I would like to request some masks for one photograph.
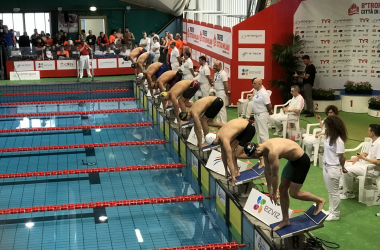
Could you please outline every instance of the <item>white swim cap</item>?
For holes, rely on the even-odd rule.
[[[211,145],[216,138],[218,136],[214,133],[208,133],[205,137],[205,142],[210,145]]]

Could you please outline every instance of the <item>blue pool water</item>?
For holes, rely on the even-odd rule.
[[[18,214],[0,215],[0,249],[147,249],[218,243],[222,242],[219,231],[211,222],[201,202],[183,202],[181,203],[112,207],[101,209],[87,209]],[[156,170],[51,176],[44,176],[9,179],[0,179],[0,209],[11,208],[68,204],[91,202],[178,196],[195,194],[194,189],[183,176],[181,168],[168,170]],[[88,152],[83,149],[49,150],[40,151],[0,153],[0,174],[61,170],[173,163],[178,162],[178,158],[170,154],[163,145],[149,145],[145,146],[123,146],[95,148],[93,152]],[[155,124],[150,127],[134,128],[117,128],[86,131],[58,131],[0,134],[0,148],[11,148],[77,144],[100,143],[164,139]],[[153,122],[146,111],[139,113],[100,114],[86,116],[31,118],[12,118],[0,119],[0,129],[13,129],[127,123]],[[73,104],[72,108],[81,111],[97,110],[112,108],[112,103],[87,103],[83,105]],[[0,107],[0,114],[11,114],[35,111],[32,106],[29,110],[24,106],[17,107]],[[45,98],[40,96],[17,101],[31,101],[62,100],[66,98],[56,96]],[[107,98],[130,97],[129,93],[108,94]],[[141,108],[138,102],[133,101],[126,104],[129,108]],[[99,93],[98,96],[79,97],[79,99],[106,98]],[[8,97],[1,102],[13,102],[12,98]],[[31,228],[25,227],[28,222],[35,223]],[[86,163],[97,163],[93,166],[83,165],[82,161]],[[100,221],[99,216],[107,216],[106,221]],[[50,104],[49,109],[61,108]]]

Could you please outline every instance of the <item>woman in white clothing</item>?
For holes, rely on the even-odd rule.
[[[185,51],[184,53],[183,66],[183,79],[186,80],[191,80],[195,77],[195,73],[194,72],[192,59],[189,57],[191,57],[191,53],[189,51]]]
[[[324,124],[325,128],[326,140],[324,143],[323,165],[323,176],[328,193],[329,197],[329,215],[326,219],[326,221],[339,220],[340,212],[340,203],[341,199],[340,196],[339,181],[343,172],[347,172],[344,168],[345,160],[345,151],[344,144],[347,139],[347,131],[344,123],[339,117],[335,116],[330,116],[325,119]]]
[[[312,162],[313,160],[313,155],[314,151],[313,148],[313,144],[317,143],[319,137],[326,134],[325,133],[324,121],[322,121],[320,115],[317,115],[316,118],[318,119],[320,126],[321,129],[322,127],[322,131],[321,132],[316,134],[315,136],[311,135],[308,136],[303,139],[303,142],[305,146],[305,152],[309,157],[311,160]],[[339,115],[339,111],[337,107],[333,105],[328,105],[330,106],[327,106],[324,113],[327,115],[325,116],[337,116]],[[324,138],[321,142],[321,144],[324,143]]]

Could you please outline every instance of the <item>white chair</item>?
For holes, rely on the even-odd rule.
[[[316,124],[307,124],[306,130],[306,134],[302,134],[302,138],[301,147],[304,151],[306,147],[304,142],[306,138],[310,136],[314,138],[317,133],[323,131],[321,130],[323,129],[319,128],[320,124],[318,123],[314,123]],[[318,159],[319,150],[322,145],[321,144],[322,139],[326,138],[324,136],[320,136],[316,142],[316,143],[313,144],[313,161],[314,165],[317,165]],[[318,128],[314,128],[311,134],[311,128],[317,126],[319,127]]]
[[[252,91],[242,92],[243,93],[248,93],[247,95],[247,99],[243,100],[244,99],[239,99],[238,106],[238,110],[239,110],[239,106],[240,104],[240,111],[239,111],[238,112],[238,116],[241,117],[249,118],[250,117],[252,113],[252,109],[251,104],[252,106],[252,100],[251,98],[251,102],[248,98],[249,93],[253,92],[252,93],[251,95],[254,95],[255,91],[254,90]],[[272,91],[270,90],[266,90],[270,98]],[[270,121],[269,117],[268,116],[268,121]],[[268,124],[269,126],[269,123]]]
[[[286,138],[287,128],[288,124],[294,124],[295,126],[296,132],[300,134],[300,130],[299,121],[300,113],[296,114],[289,114],[287,115],[287,119],[282,122],[283,128],[283,133],[282,137],[285,138]],[[279,105],[275,105],[273,110],[274,114],[279,114],[280,112],[284,113],[282,109],[279,109],[279,112],[277,112],[277,109],[286,106],[290,104],[291,99],[284,104]],[[297,138],[301,138],[301,135],[297,136],[295,137]],[[301,112],[303,108],[303,106],[302,105]],[[289,116],[292,115],[291,117]]]
[[[380,204],[378,197],[380,192],[380,175],[378,171],[371,171],[376,169],[379,170],[379,166],[372,164],[368,164],[363,176],[358,176],[357,178],[359,182],[359,194],[358,201],[364,203],[368,206],[376,205]],[[370,146],[371,148],[372,140],[368,137],[366,137],[364,142],[360,143],[356,148],[352,149],[346,149],[345,152],[364,152],[368,153]],[[373,185],[374,181],[376,182],[376,186]]]
[[[249,91],[245,91],[241,92],[241,97],[238,101],[238,117],[241,117],[245,111],[244,106],[246,106],[246,103],[247,105],[249,101],[248,99],[248,95],[250,94],[254,94],[254,87],[253,89]],[[243,97],[246,95],[246,98]]]

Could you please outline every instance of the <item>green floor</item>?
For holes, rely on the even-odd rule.
[[[53,83],[62,82],[76,82],[78,78],[74,77],[70,77],[68,78],[42,78],[39,80],[18,81],[4,80],[0,80],[0,85],[3,84],[11,84],[40,83],[48,83],[55,82]],[[126,80],[134,80],[136,76],[132,75],[123,75],[121,76],[100,76],[94,77],[94,81],[107,81]],[[92,78],[84,77],[79,81],[82,82],[87,82],[92,81]]]
[[[341,205],[341,213],[339,221],[325,222],[323,228],[313,231],[314,235],[325,240],[334,242],[340,244],[340,249],[347,250],[378,250],[380,239],[380,217],[375,217],[375,213],[379,212],[380,206],[373,206],[369,207],[364,204],[358,202],[356,198],[351,200],[342,200]],[[371,117],[366,114],[356,114],[341,112],[340,116],[345,122],[349,135],[349,139],[344,146],[347,148],[354,148],[363,140],[367,133],[368,125],[372,123],[380,123],[378,118]],[[328,196],[323,177],[321,168],[312,165],[309,172],[306,180],[303,189],[328,200]],[[297,210],[305,210],[312,204],[309,202],[304,202],[290,198],[290,208]],[[302,117],[300,121],[300,126],[306,128],[306,124],[311,123],[317,123],[317,119],[313,117],[309,118]],[[237,108],[228,108],[228,120],[233,119],[237,117]],[[286,162],[285,160],[280,160],[281,171]],[[265,182],[264,180],[260,180],[254,183],[259,184]],[[323,209],[328,211],[328,201]],[[269,130],[272,139],[274,130]],[[350,158],[352,155],[346,155],[346,158]],[[267,186],[263,186],[265,191]],[[326,115],[321,114],[322,118]]]

